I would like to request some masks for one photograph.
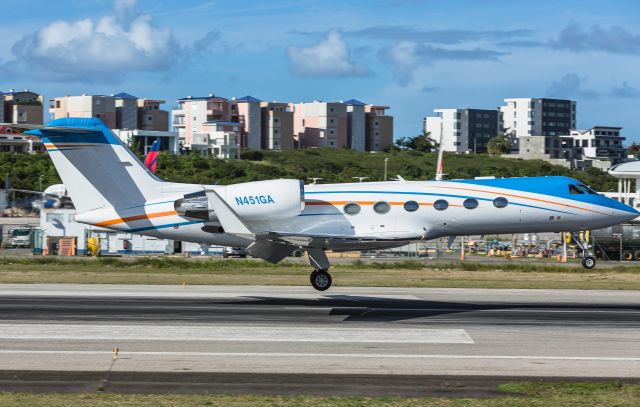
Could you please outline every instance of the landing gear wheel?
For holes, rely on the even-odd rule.
[[[594,268],[596,264],[596,262],[595,258],[591,257],[586,257],[582,259],[582,266],[586,269],[590,270]]]
[[[332,279],[329,273],[325,270],[314,270],[310,276],[310,280],[311,284],[316,290],[320,291],[324,291],[331,287]]]

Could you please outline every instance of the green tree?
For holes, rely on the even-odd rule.
[[[424,132],[423,130],[423,134],[413,137],[407,139],[406,144],[407,147],[413,150],[423,152],[430,152],[434,151],[437,147],[437,143],[430,137],[430,132]]]
[[[493,155],[497,155],[504,154],[508,153],[511,147],[511,141],[507,136],[503,135],[499,135],[489,140],[487,147],[488,153]]]

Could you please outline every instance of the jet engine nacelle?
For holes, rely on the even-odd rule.
[[[256,221],[288,219],[299,215],[304,208],[304,182],[297,180],[280,179],[263,181],[250,182],[218,187],[215,190],[242,219],[249,221]],[[201,219],[207,221],[216,221],[217,217],[207,198],[204,190],[189,194],[175,202],[174,207],[179,216],[192,219]]]
[[[248,221],[257,221],[287,219],[298,216],[304,210],[304,184],[301,180],[279,179],[235,184],[217,188],[216,191],[241,218]]]

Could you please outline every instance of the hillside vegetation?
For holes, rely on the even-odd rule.
[[[342,182],[354,182],[354,177],[369,177],[368,181],[378,181],[384,178],[384,159],[388,157],[388,169],[389,179],[399,175],[408,180],[426,180],[434,178],[436,154],[413,151],[401,151],[386,153],[366,153],[343,149],[310,149],[283,152],[269,151],[245,152],[242,160],[223,160],[191,154],[182,156],[160,153],[157,175],[167,181],[210,184],[224,184],[276,178],[294,178],[308,181],[313,177],[323,178],[321,183]],[[503,158],[486,155],[467,155],[445,154],[444,165],[445,179],[470,178],[481,176],[512,177],[517,176],[562,175],[577,178],[599,191],[612,191],[617,189],[616,179],[597,169],[592,168],[584,172],[574,171],[539,160],[527,160]],[[61,182],[47,154],[36,154],[32,155],[0,153],[0,180],[4,180],[6,175],[10,175],[12,188],[38,190],[40,175],[44,186]]]

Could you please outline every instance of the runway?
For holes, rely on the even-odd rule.
[[[640,293],[632,291],[334,288],[322,294],[303,287],[56,285],[0,285],[0,370],[31,377],[39,371],[58,371],[61,378],[83,371],[86,377],[106,372],[113,377],[130,374],[169,375],[179,373],[210,375],[232,372],[238,376],[275,374],[284,375],[309,374],[318,377],[377,377],[381,375],[446,378],[458,377],[462,380],[497,377],[640,378]],[[113,348],[119,349],[114,360]]]

